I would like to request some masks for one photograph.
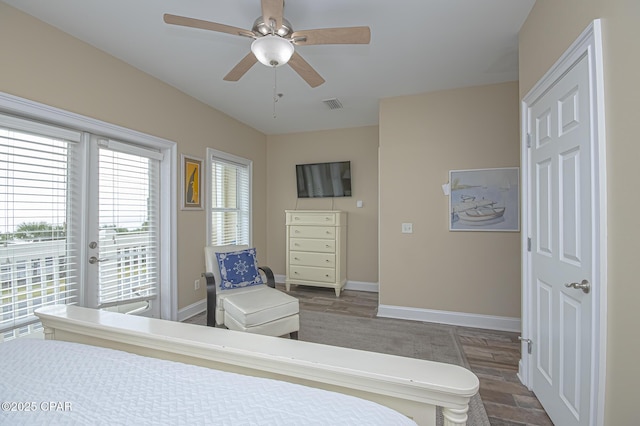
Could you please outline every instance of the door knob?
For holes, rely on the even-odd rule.
[[[579,283],[574,282],[572,283],[565,283],[565,287],[569,288],[580,289],[587,295],[590,291],[590,283],[586,279]]]
[[[95,263],[107,261],[109,259],[104,258],[98,259],[97,257],[93,256],[91,256],[88,261],[89,261],[90,264],[95,264]]]

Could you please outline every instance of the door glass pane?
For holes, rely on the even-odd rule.
[[[127,153],[118,152],[105,148],[99,148],[99,195],[98,199],[99,247],[98,307],[107,307],[126,304],[136,307],[135,303],[156,299],[159,272],[158,267],[158,253],[159,249],[158,234],[159,213],[158,200],[158,181],[159,165],[157,160]]]
[[[73,220],[68,209],[74,201],[71,189],[76,178],[69,165],[72,161],[74,143],[57,138],[0,126],[0,333],[0,341],[28,334],[41,326],[33,313],[38,307],[54,304],[77,303],[77,252],[72,229]],[[39,131],[46,133],[47,129],[43,126]]]

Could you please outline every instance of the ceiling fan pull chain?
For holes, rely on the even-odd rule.
[[[273,97],[273,118],[275,119],[277,118],[276,109],[276,102],[278,101],[277,92],[277,67],[273,67],[274,71],[274,76]]]

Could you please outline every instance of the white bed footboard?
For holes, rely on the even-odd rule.
[[[142,355],[192,364],[254,376],[272,378],[356,396],[388,406],[410,417],[420,425],[436,425],[436,406],[442,407],[445,426],[466,425],[469,400],[479,389],[479,379],[467,369],[454,365],[273,337],[264,336],[190,324],[147,318],[66,305],[40,307],[36,312],[44,327],[46,338],[76,342],[122,350]]]

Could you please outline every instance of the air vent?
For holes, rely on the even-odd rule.
[[[341,102],[336,98],[331,98],[333,99],[327,99],[322,101],[324,104],[328,106],[331,110],[344,108]]]

